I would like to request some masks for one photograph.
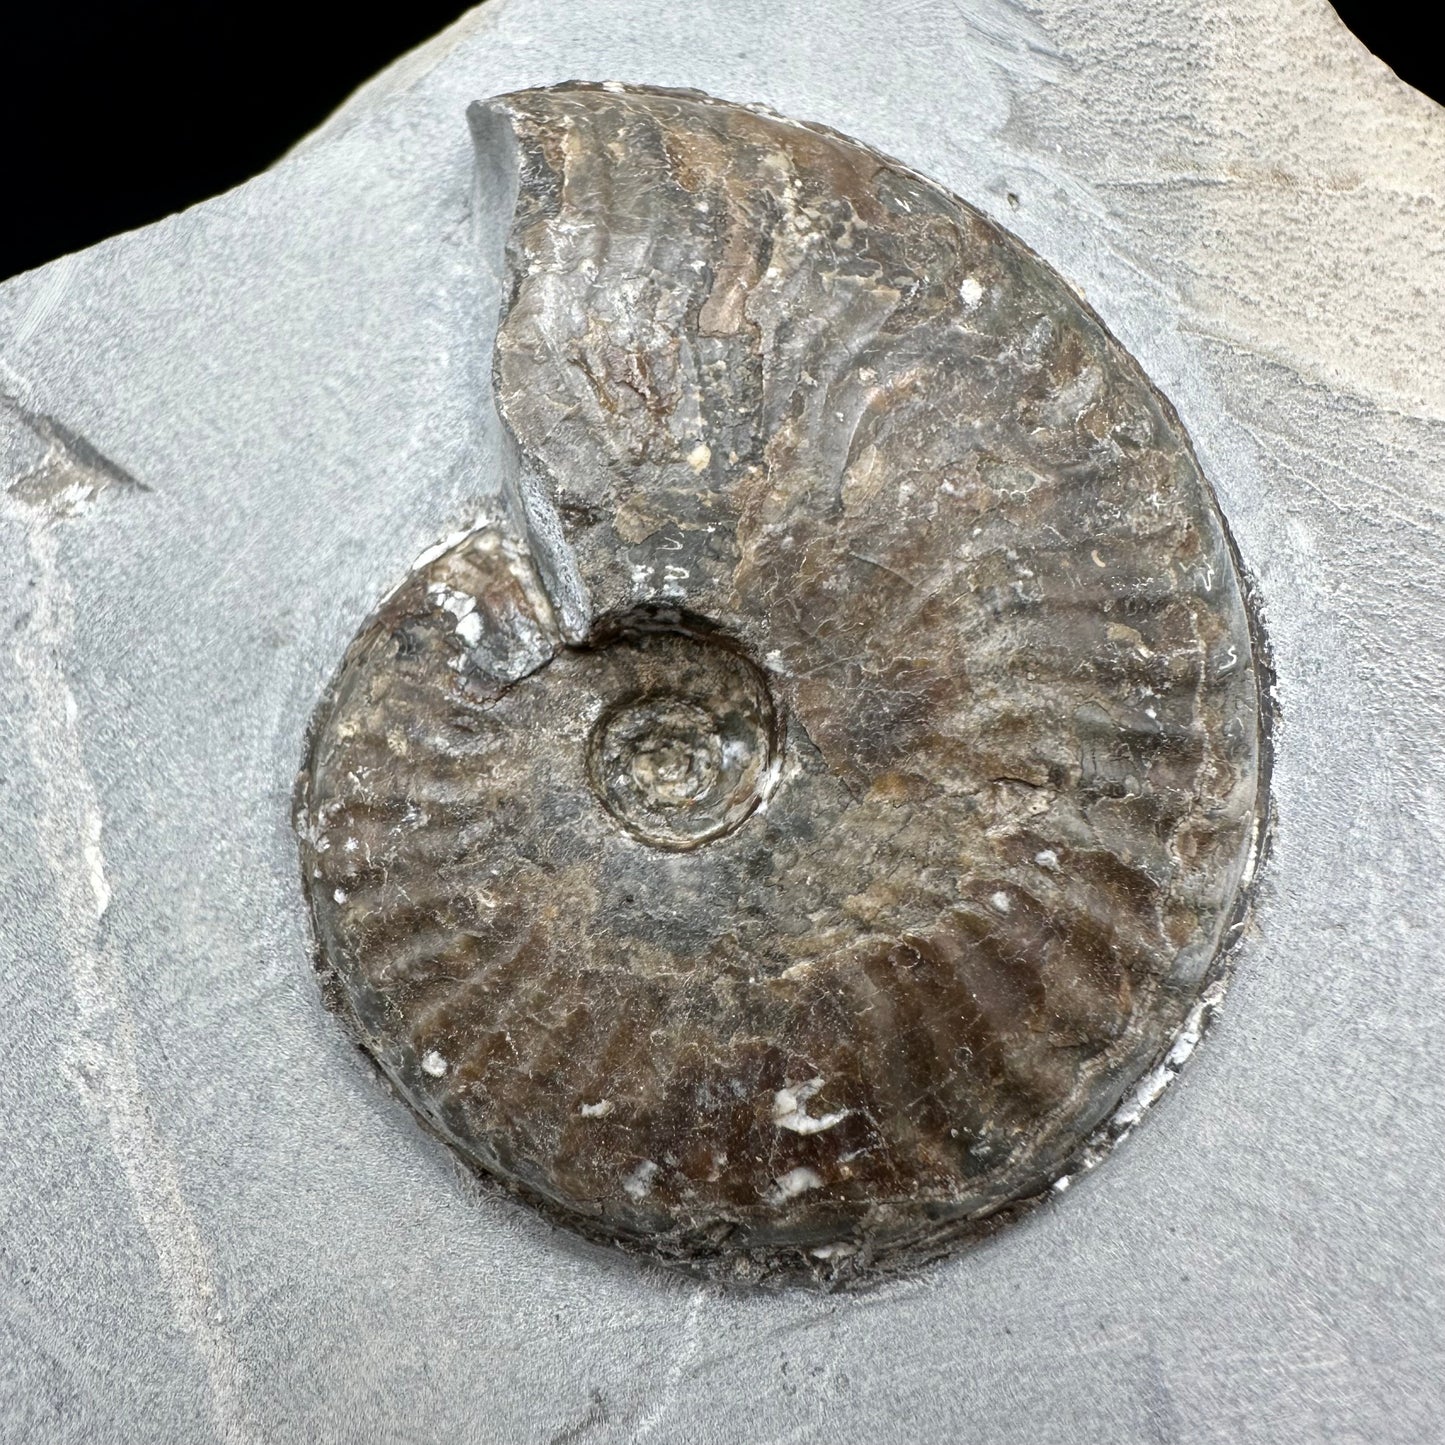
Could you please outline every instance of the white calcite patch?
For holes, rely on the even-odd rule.
[[[777,1177],[769,1193],[770,1202],[776,1204],[785,1202],[808,1191],[822,1186],[823,1180],[817,1171],[807,1166],[798,1166]]]
[[[801,1134],[816,1134],[835,1127],[851,1112],[846,1109],[833,1111],[814,1116],[807,1112],[807,1102],[824,1087],[825,1080],[821,1077],[815,1077],[803,1083],[788,1086],[775,1092],[773,1102],[773,1122],[777,1127]]]
[[[641,1161],[624,1181],[623,1190],[634,1200],[641,1200],[651,1192],[653,1181],[659,1170],[659,1164],[649,1159]]]

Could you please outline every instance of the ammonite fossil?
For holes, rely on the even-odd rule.
[[[606,85],[523,91],[472,108],[485,184],[515,192],[493,391],[512,444],[497,517],[425,557],[358,635],[319,715],[300,792],[304,866],[321,957],[359,1039],[419,1116],[462,1157],[582,1233],[725,1274],[855,1276],[933,1253],[1045,1190],[1087,1152],[1196,1010],[1239,913],[1263,812],[1259,669],[1237,566],[1219,514],[1175,415],[1097,318],[1038,257],[980,213],[898,164],[841,135],[700,95]]]

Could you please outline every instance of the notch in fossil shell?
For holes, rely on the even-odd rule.
[[[472,111],[485,183],[516,198],[505,258],[510,282],[495,352],[495,400],[512,438],[514,528],[479,530],[426,560],[364,627],[319,714],[300,795],[305,873],[321,955],[359,1037],[413,1108],[458,1154],[582,1233],[731,1276],[861,1278],[965,1239],[1066,1172],[1199,1009],[1239,909],[1262,813],[1260,694],[1251,627],[1229,538],[1175,414],[1087,307],[1029,250],[968,205],[854,140],[697,94],[579,85],[507,95]]]

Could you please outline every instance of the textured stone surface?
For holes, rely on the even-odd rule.
[[[1230,546],[1178,421],[1096,320],[1024,246],[934,185],[846,138],[688,93],[581,86],[523,93],[473,108],[483,174],[517,205],[505,244],[509,281],[496,353],[497,402],[516,443],[499,521],[440,551],[390,599],[354,646],[318,729],[302,802],[303,861],[322,952],[359,1037],[420,1114],[462,1153],[583,1231],[745,1279],[782,1271],[854,1278],[943,1246],[1097,1154],[1096,1131],[1197,1014],[1260,836],[1260,724],[1251,632]]]
[[[3,1177],[0,1181],[0,1434],[23,1440],[969,1441],[1414,1442],[1436,1435],[1442,1412],[1445,1072],[1440,971],[1445,417],[1442,113],[1396,82],[1314,1],[900,4],[678,6],[673,0],[500,0],[383,79],[286,163],[230,196],[0,287],[0,389],[149,489],[109,485],[69,518],[7,493],[1,507],[0,778]],[[858,1298],[719,1290],[613,1257],[476,1188],[388,1092],[317,1001],[289,807],[309,718],[349,641],[422,551],[488,506],[500,471],[498,433],[479,415],[499,298],[465,110],[477,98],[580,76],[697,87],[838,128],[907,161],[1011,228],[1079,290],[1180,412],[1260,591],[1279,678],[1274,841],[1224,1013],[1186,1071],[1107,1164],[983,1248]]]

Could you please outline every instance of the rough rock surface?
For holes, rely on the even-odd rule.
[[[385,76],[285,163],[235,193],[0,286],[0,392],[62,428],[45,437],[7,408],[0,520],[6,636],[0,651],[1,1095],[6,1167],[0,1183],[0,1434],[17,1440],[634,1441],[1317,1442],[1430,1440],[1444,1414],[1445,1063],[1442,1006],[1445,473],[1445,117],[1362,51],[1321,0],[1080,0],[688,5],[668,0],[496,0]],[[289,808],[309,717],[350,640],[422,551],[492,506],[502,434],[479,410],[500,298],[465,112],[479,98],[580,77],[698,88],[833,127],[907,161],[1015,232],[1084,296],[1180,413],[1262,597],[1278,680],[1273,842],[1224,1012],[1182,1077],[1107,1164],[982,1248],[857,1298],[722,1290],[614,1258],[477,1187],[413,1121],[317,1002]],[[9,490],[51,448],[85,480],[59,509]]]
[[[357,639],[318,728],[302,801],[303,861],[322,952],[359,1037],[420,1114],[462,1153],[583,1230],[742,1279],[784,1271],[854,1279],[932,1251],[1073,1170],[1127,1090],[1172,1047],[1208,986],[1258,841],[1261,737],[1251,632],[1230,546],[1178,421],[1096,320],[1022,244],[935,186],[846,138],[685,92],[578,86],[520,93],[473,109],[484,175],[518,203],[504,248],[510,279],[496,351],[497,402],[518,448],[504,490],[514,528],[484,527],[421,566]]]

